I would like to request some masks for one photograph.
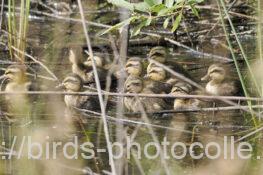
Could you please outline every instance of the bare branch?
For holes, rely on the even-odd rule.
[[[94,58],[91,44],[87,28],[88,28],[86,23],[85,20],[83,9],[82,5],[81,0],[78,0],[78,4],[81,16],[83,28],[86,39],[87,44],[89,52],[89,54],[92,60],[92,65],[95,78],[96,85],[97,91],[98,89],[98,94],[101,110],[101,115],[103,119],[104,129],[105,136],[107,144],[107,146],[109,154],[109,161],[111,168],[111,173],[115,175],[116,173],[113,156],[112,149],[112,145],[110,139],[108,127],[107,123],[106,116],[105,106],[103,98],[102,93],[100,82],[97,70],[96,65]]]

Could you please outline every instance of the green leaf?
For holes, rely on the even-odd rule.
[[[168,18],[166,18],[163,24],[163,27],[166,29],[168,26],[170,20],[169,16]]]
[[[204,0],[188,0],[188,3],[200,3],[204,2]]]
[[[139,10],[137,11],[147,12],[150,7],[150,5],[145,2],[133,3],[127,2],[129,1],[121,0],[108,0],[109,3],[111,3],[116,6],[125,8],[131,10],[129,11]],[[149,0],[152,1],[156,1],[154,0]]]
[[[144,2],[148,4],[150,6],[154,6],[155,4],[156,3],[152,0],[144,0]]]
[[[204,2],[204,0],[188,0],[187,3],[193,5],[191,4],[195,4]]]
[[[139,25],[137,26],[132,30],[131,35],[132,37],[138,35],[140,33],[141,29],[143,26]]]
[[[197,9],[192,5],[190,5],[191,9],[195,16],[200,17]]]
[[[159,16],[164,15],[170,12],[171,9],[166,7],[165,8],[159,11],[157,15]]]
[[[152,20],[152,18],[150,16],[146,21],[145,26],[149,26],[151,24]]]
[[[144,0],[145,4],[146,2],[151,8],[153,6],[162,4],[162,0]]]
[[[120,28],[129,24],[135,20],[139,18],[136,16],[129,18],[111,27],[100,34],[101,35],[103,35],[114,30],[120,29]]]
[[[138,35],[143,27],[150,25],[151,21],[151,18],[149,18],[144,20],[140,23],[140,24],[133,28],[132,33],[131,31],[131,36],[135,36]]]
[[[165,4],[160,4],[158,5],[152,6],[149,10],[152,12],[158,13],[159,11],[166,8],[164,5]]]
[[[162,4],[163,0],[154,0],[155,2],[155,4],[160,5],[158,4]]]
[[[169,8],[172,7],[175,1],[176,0],[165,0],[165,6]]]
[[[173,27],[171,31],[173,32],[178,28],[182,18],[182,11],[176,18],[176,19],[173,24]]]
[[[141,29],[144,25],[142,23],[140,24],[133,28],[133,29],[131,33],[131,35],[132,37],[138,35],[140,33]]]
[[[178,4],[186,1],[184,0],[176,0],[177,5]],[[191,0],[188,0],[188,2],[191,1]],[[193,0],[194,1],[196,0]]]
[[[134,7],[134,9],[142,12],[148,12],[150,7],[147,3],[143,2],[139,2],[141,3],[132,3]]]
[[[108,0],[108,2],[120,7],[123,7],[132,11],[134,10],[134,5],[131,3],[124,0]]]
[[[168,8],[170,11],[175,11],[183,7],[182,6],[182,5],[177,3],[177,1],[172,7]]]

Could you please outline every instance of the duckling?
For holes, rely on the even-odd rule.
[[[208,69],[207,73],[205,76],[200,79],[203,81],[209,81],[206,85],[206,87],[205,88],[207,93],[214,95],[225,96],[238,95],[242,92],[241,91],[240,85],[238,81],[230,78],[228,72],[229,74],[229,72],[226,67],[221,64],[212,64]]]
[[[80,56],[75,55],[80,52],[80,48],[79,50],[76,50],[70,49],[69,59],[72,64],[72,73],[79,75],[82,79],[84,84],[91,84],[95,85],[95,81],[93,69],[92,65],[92,61],[91,57],[88,57],[86,61],[81,60]],[[97,56],[94,56],[94,58],[97,69],[98,74],[100,81],[105,81],[107,76],[107,72],[104,68],[104,63],[102,58]]]
[[[150,112],[159,111],[164,109],[168,106],[167,105],[163,99],[159,98],[136,97],[135,97],[125,97],[124,99],[124,103],[128,111],[136,112],[140,112],[140,105],[142,105],[146,112]],[[126,93],[130,93],[141,94],[139,93],[148,94],[153,94],[156,92],[157,92],[158,87],[154,87],[157,89],[153,90],[152,88],[145,87],[144,84],[143,79],[137,76],[130,75],[125,82],[125,88],[124,88]]]
[[[26,75],[26,70],[25,66],[21,65],[12,65],[8,67],[7,68],[3,76],[3,77],[7,79],[8,81],[4,88],[4,91],[10,93],[22,92],[26,92],[32,90],[33,88],[32,82],[28,81]],[[29,101],[29,97],[25,94],[8,94],[4,96],[7,103],[8,110],[15,113],[22,114],[26,112],[28,113],[30,110],[29,105],[30,107]]]
[[[95,62],[96,67],[99,68],[103,68],[104,64],[105,66],[104,61],[101,57],[97,56],[93,56],[93,58]],[[92,57],[89,56],[85,62],[84,61],[84,65],[88,67],[92,67]]]
[[[96,67],[98,75],[99,78],[101,82],[105,82],[108,74],[108,71],[104,68],[105,64],[103,59],[102,58],[102,57],[97,56],[93,56],[93,58],[95,62]],[[87,68],[87,78],[89,83],[95,83],[95,78],[93,69],[92,64],[92,58],[90,57],[88,57],[86,61],[85,60],[84,64]]]
[[[147,67],[147,77],[154,81],[159,81],[166,82],[164,81],[168,78],[167,75],[168,77],[167,73],[163,67],[158,66],[154,63],[150,63]]]
[[[155,46],[157,47],[153,47],[150,51],[148,55],[148,57],[152,59],[161,63],[165,63],[167,60],[166,58],[168,54],[168,50],[165,48],[161,46]]]
[[[150,63],[147,68],[147,73],[144,80],[145,84],[146,87],[149,88],[159,87],[160,88],[166,93],[169,93],[171,91],[172,85],[169,81],[171,80],[167,78],[167,73],[164,68],[156,65],[157,64],[151,63]]]
[[[174,100],[174,110],[181,109],[195,109],[199,108],[200,101],[197,99],[192,99],[178,98]],[[177,82],[173,87],[170,94],[175,95],[189,95],[193,90],[192,86],[184,82]]]
[[[138,57],[132,57],[128,59],[125,66],[125,69],[128,75],[139,76],[141,76],[143,74],[144,68],[142,59]]]
[[[67,107],[72,109],[73,108],[79,108],[91,110],[98,110],[100,105],[99,104],[98,98],[97,98],[94,96],[89,96],[71,95],[65,95],[64,97],[64,101]],[[63,81],[61,85],[58,87],[62,87],[64,88],[66,92],[84,92],[83,89],[83,81],[79,75],[75,74],[69,74]]]
[[[188,72],[179,64],[176,61],[172,60],[168,60],[168,52],[166,48],[159,46],[158,46],[151,49],[149,54],[148,57],[150,60],[154,60],[170,68],[176,72],[181,74],[188,78],[192,79],[192,78]],[[157,81],[162,81],[167,83],[171,85],[171,86],[177,82],[178,80],[179,79],[174,76],[173,76],[162,67],[155,64],[154,62],[150,61],[150,62],[147,68],[147,76],[151,78],[152,80]],[[161,73],[156,73],[159,72]]]
[[[115,79],[121,79],[121,78],[125,79],[130,75],[136,76],[140,76],[144,74],[144,68],[145,62],[141,59],[143,58],[136,57],[132,57],[127,60],[124,68],[120,68],[119,65],[112,65],[112,64],[108,66],[109,72],[110,72],[114,75]]]
[[[26,68],[22,65],[12,65],[8,67],[7,66],[6,72],[5,70],[4,76],[8,81],[8,82],[4,90],[6,92],[25,92],[31,90],[31,88],[32,82],[28,81],[26,75]],[[8,94],[6,97],[6,100],[10,100],[10,96]]]

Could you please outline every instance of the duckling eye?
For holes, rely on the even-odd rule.
[[[63,82],[65,83],[78,84],[79,84],[79,81],[75,80],[70,80],[68,81]]]
[[[179,92],[180,90],[181,89],[177,88],[172,91],[174,92]]]
[[[142,84],[138,83],[133,83],[134,86],[140,86]]]
[[[155,73],[159,74],[159,71],[152,69],[154,70],[150,70],[149,73]]]
[[[223,71],[216,69],[214,71],[213,69],[210,73],[212,74],[213,73],[221,73]]]
[[[154,63],[150,63],[150,65],[148,66],[152,67],[156,67],[158,66]]]
[[[157,52],[152,55],[156,56],[163,56],[165,54],[158,52]]]
[[[184,89],[180,87],[178,87],[174,90],[172,91],[175,92],[183,92],[188,93],[187,90]]]
[[[129,63],[125,66],[127,67],[138,66],[140,64],[136,63]]]
[[[131,67],[133,65],[130,63],[125,66],[127,67]]]
[[[6,71],[5,74],[9,74],[13,72],[10,71]]]
[[[8,73],[16,73],[21,71],[17,69],[16,69],[11,69],[6,72]]]

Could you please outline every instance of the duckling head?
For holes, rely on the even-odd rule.
[[[189,93],[193,90],[192,89],[191,85],[188,84],[184,82],[180,82],[176,83],[173,87],[171,91],[171,94],[176,95],[182,95],[191,94]]]
[[[128,74],[128,75],[139,76],[142,74],[143,68],[142,60],[140,58],[136,57],[131,57],[133,58],[128,59],[126,65],[125,64],[125,69]]]
[[[95,62],[96,67],[101,67],[101,69],[104,65],[104,61],[101,57],[97,56],[93,56],[93,58]],[[84,61],[84,65],[88,67],[92,67],[92,57],[89,56],[85,62]]]
[[[128,93],[140,93],[142,91],[143,87],[143,82],[141,78],[140,77],[132,76],[130,75],[125,82],[124,87],[125,85],[125,92]]]
[[[164,63],[166,61],[167,53],[168,55],[167,49],[161,46],[156,46],[158,47],[153,47],[150,51],[148,56],[149,58],[159,62],[162,63]]]
[[[19,82],[24,82],[26,77],[25,73],[26,69],[23,65],[12,65],[8,67],[7,68],[5,72],[4,77],[10,80],[10,81]]]
[[[226,71],[224,67],[222,66],[224,65],[218,64],[215,64],[211,65],[208,69],[207,74],[203,77],[200,79],[203,81],[212,81],[216,83],[220,83],[221,82],[225,79],[226,73]]]
[[[81,91],[81,90],[83,86],[83,82],[81,78],[81,77],[76,74],[70,74],[63,80],[62,85],[67,91],[69,91],[76,92]]]
[[[157,81],[161,81],[165,79],[166,77],[166,73],[165,69],[159,66],[158,66],[154,63],[150,63],[147,68],[147,73],[146,77],[150,78],[152,80]]]

